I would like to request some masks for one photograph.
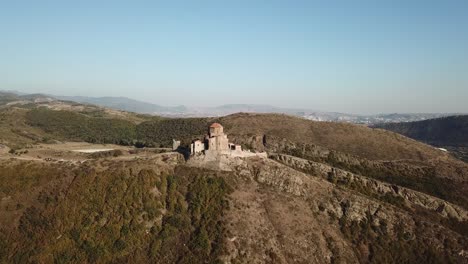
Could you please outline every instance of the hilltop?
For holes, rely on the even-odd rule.
[[[246,135],[271,136],[288,139],[295,142],[315,144],[331,149],[371,159],[389,160],[396,159],[418,159],[433,158],[441,154],[430,147],[386,131],[371,129],[364,126],[343,123],[329,122],[315,122],[296,117],[283,114],[258,114],[252,113],[234,114],[223,117],[199,118],[164,118],[111,109],[88,104],[84,104],[68,101],[56,101],[42,95],[27,95],[27,97],[18,97],[12,94],[12,98],[7,97],[8,104],[0,107],[5,117],[13,116],[18,122],[22,120],[33,127],[41,127],[46,132],[52,133],[65,140],[70,139],[77,140],[81,139],[87,141],[79,132],[71,136],[72,131],[60,131],[65,129],[74,130],[82,129],[82,122],[119,120],[133,130],[131,138],[124,137],[129,140],[142,141],[149,144],[170,144],[172,137],[181,137],[187,141],[204,134],[208,123],[217,121],[222,122],[230,131],[235,136],[245,137]],[[103,140],[97,139],[96,143],[119,143],[111,140]],[[100,130],[92,126],[91,130]],[[359,143],[365,140],[365,145]]]
[[[317,122],[305,120],[301,118],[286,115],[276,114],[234,114],[220,119],[220,122],[225,123],[231,134],[243,136],[247,134],[271,136],[280,138],[284,138],[297,143],[304,143],[318,145],[330,149],[370,159],[386,160],[405,159],[412,159],[419,160],[423,159],[434,158],[442,154],[433,148],[402,136],[382,130],[369,128],[365,126],[351,124],[331,122]]]
[[[236,263],[288,263],[291,259],[301,263],[380,263],[413,262],[436,263],[445,262],[462,263],[468,259],[466,252],[468,229],[468,165],[445,152],[426,144],[389,131],[358,125],[328,122],[316,122],[282,114],[261,114],[243,113],[211,118],[167,118],[138,114],[68,101],[46,100],[39,96],[26,99],[11,98],[0,109],[0,174],[0,262],[128,262],[189,263],[194,260],[210,263],[218,261]],[[203,137],[212,122],[222,123],[231,141],[250,151],[267,151],[269,158],[230,158],[207,162],[195,159],[186,161],[180,153],[170,152],[173,139],[180,139],[184,148],[194,139]]]
[[[369,174],[378,179],[414,188],[462,204],[468,200],[462,193],[468,186],[464,180],[467,172],[464,164],[442,151],[430,146],[389,131],[358,125],[329,122],[316,122],[281,114],[236,114],[218,118],[162,118],[67,102],[41,102],[41,103],[13,105],[0,110],[1,121],[4,125],[0,126],[6,132],[2,142],[12,148],[19,148],[39,142],[47,142],[51,140],[68,141],[82,141],[101,144],[117,144],[141,147],[172,147],[172,139],[182,140],[182,146],[188,146],[193,139],[203,137],[209,124],[215,122],[222,123],[233,140],[245,149],[290,154],[303,158],[322,161],[359,173]],[[417,170],[427,171],[422,173]]]

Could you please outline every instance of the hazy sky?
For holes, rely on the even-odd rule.
[[[31,93],[48,93],[62,95],[107,96],[125,96],[164,105],[210,106],[231,103],[250,103],[356,113],[407,112],[468,112],[468,1],[431,0],[341,1],[248,0],[218,1],[96,1],[0,0],[0,90],[15,90]]]

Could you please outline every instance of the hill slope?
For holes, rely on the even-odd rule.
[[[11,263],[39,262],[120,263],[136,262],[141,263],[288,263],[292,260],[299,263],[462,263],[467,260],[462,250],[467,246],[466,211],[458,209],[460,220],[444,214],[448,210],[432,208],[431,204],[441,204],[437,199],[432,198],[427,205],[420,206],[423,196],[398,190],[411,196],[402,199],[392,188],[385,189],[386,195],[374,195],[371,185],[344,184],[339,181],[322,179],[319,173],[305,173],[269,159],[233,159],[219,160],[228,170],[216,169],[203,160],[184,161],[180,154],[160,154],[146,160],[138,159],[125,160],[113,159],[89,160],[83,163],[46,163],[39,161],[0,161],[0,262]],[[453,210],[454,206],[441,202],[445,207]],[[377,187],[383,190],[383,184],[377,183]]]
[[[91,104],[112,108],[124,111],[128,111],[138,113],[149,114],[161,112],[182,112],[186,110],[186,108],[182,106],[176,107],[168,107],[140,101],[124,97],[95,97],[73,96],[53,96],[56,98],[62,100],[75,101],[75,102]]]
[[[172,147],[172,139],[180,139],[186,147],[193,139],[203,137],[209,124],[216,121],[223,124],[232,141],[252,150],[282,153],[329,164],[360,174],[427,193],[463,206],[468,205],[467,165],[432,147],[389,131],[350,124],[308,121],[304,119],[278,114],[237,114],[219,118],[193,118],[171,119],[140,116],[123,112],[92,111],[83,111],[82,107],[76,108],[59,107],[57,111],[47,103],[48,107],[30,106],[25,109],[14,106],[4,109],[0,113],[3,115],[0,126],[8,136],[0,138],[1,142],[15,149],[25,143],[46,142],[51,139],[79,141],[158,147]]]
[[[468,162],[468,115],[464,115],[462,116],[453,116],[447,117],[414,122],[400,123],[380,124],[373,126],[388,130],[435,146],[447,149],[457,157]]]
[[[183,145],[203,136],[210,122],[220,122],[231,140],[253,151],[267,151],[270,158],[204,160],[203,156],[185,161],[179,153],[144,155],[130,146],[124,155],[90,155],[78,160],[67,160],[66,153],[56,160],[10,154],[6,151],[0,152],[0,263],[51,262],[109,263],[124,262],[188,263],[199,262],[216,263],[220,261],[235,263],[287,263],[292,260],[299,263],[415,263],[466,262],[468,255],[464,253],[468,243],[468,165],[433,147],[389,131],[342,123],[316,122],[280,114],[238,114],[217,118],[181,118],[171,119],[147,116],[70,102],[51,102],[36,98],[0,107],[0,144],[21,148],[21,154],[39,142],[70,141],[85,141],[99,143],[115,143],[139,146],[171,146],[172,138],[183,140]]]
[[[463,116],[455,116],[433,119],[415,122],[384,124],[376,125],[375,127],[381,128],[401,134],[414,139],[438,146],[468,147],[468,115]]]
[[[291,116],[275,114],[236,114],[219,119],[232,135],[244,135],[248,134],[257,135],[264,135],[285,138],[293,142],[313,144],[325,147],[329,149],[347,153],[369,159],[380,160],[412,159],[419,160],[433,158],[440,156],[440,152],[428,146],[399,135],[382,130],[371,129],[365,126],[341,123],[327,122],[314,122]]]
[[[432,159],[444,156],[441,152],[429,146],[388,131],[350,124],[327,122],[316,122],[280,114],[236,114],[219,118],[180,118],[172,119],[152,118],[133,125],[123,117],[122,122],[127,122],[128,129],[138,131],[124,140],[129,141],[136,140],[145,142],[149,144],[161,144],[168,147],[172,144],[172,139],[182,139],[187,143],[196,138],[203,136],[208,125],[213,122],[221,122],[232,137],[241,142],[255,136],[263,139],[264,136],[269,137],[283,138],[295,143],[304,143],[317,145],[330,149],[372,160],[397,160],[401,159],[422,160]],[[83,127],[84,122],[94,121],[97,125],[103,122],[100,115],[91,116],[67,111],[58,111],[42,108],[37,108],[29,111],[26,117],[28,124],[36,127],[40,127],[63,138],[78,139],[88,141],[84,134],[79,132]],[[104,126],[100,129],[96,128],[96,134],[104,134],[107,128],[117,129],[118,126]],[[96,143],[118,143],[118,141],[101,139],[96,139]],[[116,117],[103,117],[109,122]],[[261,147],[261,139],[257,147]],[[112,133],[112,129],[106,132]]]

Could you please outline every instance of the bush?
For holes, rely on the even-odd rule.
[[[125,145],[131,145],[136,138],[136,125],[129,121],[123,120],[98,117],[91,117],[74,112],[66,111],[56,111],[43,108],[37,108],[29,111],[26,115],[26,120],[30,125],[39,127],[45,131],[66,140],[79,140],[94,143],[109,143]]]
[[[181,140],[183,144],[189,144],[195,138],[200,138],[207,133],[207,129],[209,125],[209,119],[205,118],[179,118],[177,119],[167,119],[143,122],[137,126],[137,134],[141,145],[146,146],[151,146],[172,147],[172,139],[177,139]]]
[[[348,221],[344,215],[339,221],[342,232],[347,240],[349,240],[354,246],[355,253],[359,258],[359,263],[457,263],[452,257],[446,254],[450,249],[439,250],[433,245],[424,239],[416,237],[400,223],[394,226],[393,234],[389,233],[384,223],[379,226],[373,225],[374,216],[369,212],[366,217],[359,222],[355,221]],[[424,230],[414,230],[415,234],[421,235]],[[364,251],[359,249],[365,248]]]
[[[26,117],[28,125],[39,127],[45,131],[54,135],[64,140],[75,140],[84,141],[92,143],[108,143],[124,145],[134,145],[139,148],[146,147],[172,147],[172,139],[177,139],[181,140],[183,144],[188,145],[195,138],[201,138],[206,134],[210,119],[206,118],[187,118],[169,119],[155,118],[137,125],[127,120],[106,118],[96,114],[92,115],[68,111],[57,111],[44,108],[36,108],[27,112]]]

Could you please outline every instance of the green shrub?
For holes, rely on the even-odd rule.
[[[131,145],[136,138],[136,125],[129,121],[118,119],[114,119],[98,117],[91,117],[79,113],[68,111],[56,111],[43,108],[37,108],[29,111],[26,115],[27,123],[33,126],[39,127],[45,131],[66,140],[79,140],[94,143],[109,143],[127,145]]]
[[[433,245],[426,240],[415,237],[416,234],[421,235],[423,231],[416,229],[415,234],[410,233],[401,223],[395,226],[392,234],[388,232],[386,224],[382,224],[378,226],[373,225],[374,216],[370,213],[361,221],[348,221],[344,215],[339,222],[342,232],[347,240],[348,240],[354,245],[354,249],[360,263],[456,263],[456,260],[446,254],[450,249],[439,250]],[[363,251],[358,250],[363,247],[367,249]],[[419,224],[420,228],[423,225]]]

